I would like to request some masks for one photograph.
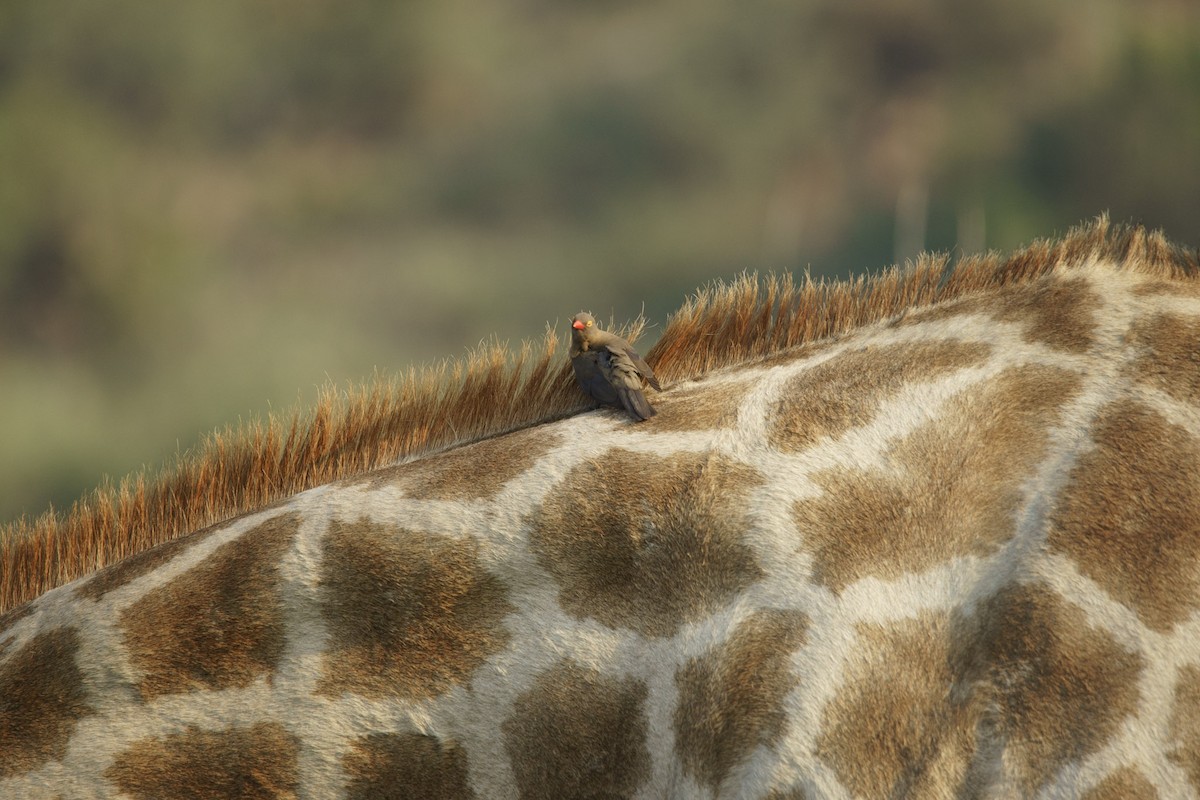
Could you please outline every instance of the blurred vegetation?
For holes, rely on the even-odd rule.
[[[526,338],[584,308],[628,319],[642,310],[659,323],[695,286],[744,270],[803,270],[832,275],[873,270],[928,249],[1007,249],[1110,210],[1115,221],[1142,221],[1183,244],[1200,245],[1200,9],[1190,0],[977,0],[669,2],[517,0],[484,4],[457,0],[342,3],[320,0],[156,4],[137,0],[8,0],[0,11],[0,519],[67,503],[100,478],[164,459],[219,424],[311,396],[314,384],[355,378],[462,351],[487,336]]]

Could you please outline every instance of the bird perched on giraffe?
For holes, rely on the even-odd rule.
[[[581,312],[572,318],[572,341],[569,353],[576,378],[583,391],[600,403],[624,408],[634,421],[643,421],[657,413],[645,397],[643,379],[656,390],[662,390],[653,371],[627,341],[617,335],[600,329],[591,313]]]

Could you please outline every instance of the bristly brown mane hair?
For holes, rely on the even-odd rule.
[[[526,344],[515,355],[500,344],[482,347],[464,358],[414,370],[395,380],[377,379],[344,392],[324,389],[315,409],[280,418],[274,415],[211,434],[196,451],[179,456],[175,464],[149,478],[144,471],[93,490],[63,515],[48,512],[32,522],[23,518],[0,529],[0,614],[60,585],[172,538],[271,503],[317,485],[446,448],[570,415],[588,407],[573,383],[556,331],[548,330],[540,344]],[[1106,215],[1056,241],[1040,241],[1006,258],[993,253],[965,258],[950,268],[947,255],[924,255],[914,264],[846,282],[794,282],[790,274],[760,279],[752,274],[706,286],[671,316],[661,338],[645,357],[664,382],[698,377],[712,370],[746,362],[918,308],[989,289],[1034,280],[1061,263],[1075,265],[1099,258],[1165,279],[1197,280],[1200,275],[1200,251],[1181,249],[1141,227],[1112,227]],[[621,332],[632,340],[644,331],[641,319]]]

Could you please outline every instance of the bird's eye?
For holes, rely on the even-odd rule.
[[[591,327],[593,324],[592,320],[585,323],[589,327]]]

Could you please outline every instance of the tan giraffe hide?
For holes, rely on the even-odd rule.
[[[346,475],[133,555],[0,616],[0,797],[615,798],[1185,798],[1200,795],[1200,289],[1195,258],[1139,231],[1111,233],[1103,222],[1062,242],[930,277],[825,291],[823,310],[799,296],[710,296],[684,311],[648,358],[665,381],[655,417],[635,425],[613,410],[587,412]],[[868,313],[855,303],[887,289]]]

